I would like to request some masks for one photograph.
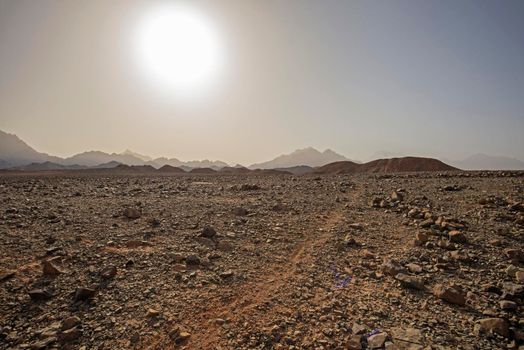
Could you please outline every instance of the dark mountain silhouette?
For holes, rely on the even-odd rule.
[[[172,165],[165,165],[158,169],[158,172],[176,173],[186,173],[186,171],[180,168],[171,166]]]
[[[314,169],[312,173],[319,174],[343,174],[366,173],[388,173],[409,172],[432,171],[445,171],[458,170],[458,169],[433,158],[414,157],[404,157],[400,158],[381,159],[361,164],[348,161],[336,162]]]
[[[190,170],[190,173],[197,174],[212,174],[217,173],[217,170],[210,168],[194,168]]]
[[[251,170],[245,167],[241,166],[238,165],[238,164],[234,167],[224,167],[219,170],[220,173],[235,174],[245,174],[251,172]]]
[[[347,158],[328,149],[323,152],[321,152],[309,146],[308,148],[300,149],[293,152],[292,153],[279,156],[272,160],[266,162],[253,164],[248,168],[253,169],[266,169],[287,168],[304,165],[306,166],[315,167],[320,166],[337,161],[348,160]]]

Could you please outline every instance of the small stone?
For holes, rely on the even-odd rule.
[[[391,334],[394,341],[395,345],[398,349],[421,350],[424,348],[422,343],[423,341],[423,337],[422,333],[419,329],[413,328],[407,328],[405,329],[397,327],[393,327],[391,330]]]
[[[425,244],[429,239],[428,235],[422,232],[417,232],[414,242],[414,245],[417,246],[421,246]]]
[[[520,270],[515,273],[516,282],[517,281],[519,283],[524,283],[524,271]]]
[[[412,289],[423,290],[425,289],[424,285],[424,281],[422,278],[408,275],[403,273],[400,273],[395,276],[396,281],[397,279],[403,287],[411,288]]]
[[[81,337],[82,336],[82,332],[79,328],[75,327],[72,328],[64,331],[58,334],[58,337],[61,342],[70,342],[75,340]]]
[[[467,241],[465,234],[457,230],[453,230],[448,233],[448,234],[450,241],[450,242],[457,243],[466,243]]]
[[[15,276],[16,272],[14,271],[4,271],[0,272],[0,281],[4,281],[9,279]]]
[[[140,340],[140,333],[138,332],[134,332],[130,339],[131,344],[135,344],[139,342]]]
[[[435,296],[448,302],[449,303],[459,305],[465,305],[466,301],[465,294],[459,287],[455,286],[445,286],[441,284],[437,284],[434,288],[433,292]]]
[[[510,282],[507,282],[503,283],[503,297],[506,297],[510,299],[524,297],[524,285],[522,284],[517,284]]]
[[[212,237],[216,236],[216,232],[214,228],[210,226],[205,226],[207,227],[204,227],[201,234],[199,235],[202,237],[209,238],[214,238]]]
[[[406,265],[406,266],[410,272],[415,273],[421,273],[423,270],[421,266],[417,264],[411,263],[410,263]]]
[[[33,350],[41,350],[45,349],[50,345],[55,342],[56,342],[57,338],[53,336],[36,342],[30,345],[30,349]]]
[[[513,263],[517,263],[524,262],[524,254],[522,250],[516,249],[507,249],[505,252],[507,256]]]
[[[420,227],[425,228],[430,228],[434,223],[433,219],[427,219],[425,220],[420,223]]]
[[[393,191],[390,196],[391,200],[399,202],[403,201],[404,197],[403,194],[397,191]]]
[[[152,308],[150,308],[147,310],[146,317],[151,318],[158,317],[160,315],[160,311]]]
[[[499,302],[501,309],[506,310],[514,310],[517,308],[517,304],[515,302],[506,300],[503,300]]]
[[[28,292],[28,293],[32,301],[40,301],[50,299],[53,295],[49,292],[47,290],[39,289],[35,289]]]
[[[78,326],[81,322],[80,318],[76,316],[70,316],[62,321],[62,325],[61,329],[64,331],[72,328]]]
[[[232,270],[227,270],[225,271],[221,273],[220,272],[220,277],[224,279],[226,279],[232,277],[234,274]]]
[[[373,349],[380,349],[383,347],[388,335],[384,332],[376,334],[375,334],[371,336],[367,339],[368,344],[368,348]]]
[[[75,293],[74,300],[77,301],[83,301],[88,300],[93,298],[95,294],[95,289],[82,287],[78,287]]]
[[[395,276],[400,273],[405,271],[405,269],[397,262],[391,259],[389,259],[383,262],[381,269],[387,275],[391,276]]]
[[[369,206],[371,207],[378,208],[380,206],[381,198],[375,197],[373,198],[369,201]]]
[[[351,350],[360,350],[362,349],[361,340],[361,336],[359,335],[353,335],[348,338],[346,345],[346,349]]]
[[[128,218],[129,219],[137,219],[141,217],[141,214],[137,209],[133,208],[126,208],[123,213],[124,217]]]
[[[42,260],[43,275],[46,276],[54,276],[64,273],[56,267],[56,265],[55,267],[51,261],[44,260],[43,262]]]
[[[181,331],[177,326],[176,328],[172,330],[169,334],[169,336],[176,344],[180,344],[187,340],[191,335],[190,333],[183,331]]]
[[[177,340],[177,343],[180,343],[188,339],[189,337],[190,339],[191,334],[188,332],[186,332],[182,331],[182,333],[181,331]]]
[[[116,276],[117,272],[117,267],[113,265],[111,265],[104,268],[100,271],[100,275],[102,279],[107,280],[111,279]]]
[[[481,319],[478,323],[475,328],[476,333],[480,334],[481,333],[485,333],[487,332],[492,333],[496,333],[509,339],[509,325],[507,321],[501,318],[487,318],[485,319]]]
[[[199,257],[195,255],[190,255],[186,257],[186,265],[189,266],[195,266],[200,265],[201,262]]]

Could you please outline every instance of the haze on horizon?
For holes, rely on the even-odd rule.
[[[478,153],[524,158],[524,2],[517,0],[416,1],[412,0],[356,1],[132,1],[0,0],[0,129],[15,134],[40,151],[59,156],[67,156],[89,150],[120,152],[128,148],[143,154],[191,159],[218,159],[231,163],[249,164],[270,159],[276,155],[311,146],[321,150],[330,148],[350,158],[362,160],[379,151],[459,159]],[[164,76],[184,74],[184,70],[168,68],[170,60],[162,60],[154,80],[144,76],[144,65],[137,48],[142,37],[137,32],[148,13],[169,3],[183,4],[204,19],[203,36],[208,35],[214,42],[198,51],[217,58],[210,61],[196,61],[214,71],[205,79],[201,77],[198,87],[181,84],[159,84]],[[146,51],[163,47],[149,40]],[[153,30],[150,35],[164,35]]]

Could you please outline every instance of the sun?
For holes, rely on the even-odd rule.
[[[209,20],[195,8],[180,4],[171,4],[153,8],[147,13],[139,24],[137,32],[137,48],[139,61],[147,78],[151,80],[163,88],[180,92],[189,92],[209,86],[215,79],[222,63],[222,51],[217,31]]]

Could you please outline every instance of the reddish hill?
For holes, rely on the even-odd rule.
[[[381,159],[362,164],[359,164],[347,161],[331,163],[315,169],[312,173],[319,174],[343,174],[366,173],[385,173],[408,172],[441,171],[446,171],[459,170],[436,159],[420,157],[403,157],[401,158]]]
[[[336,162],[330,163],[320,167],[314,168],[312,173],[317,174],[345,174],[358,173],[358,168],[362,165],[360,164],[349,161],[340,161]]]
[[[360,165],[360,172],[373,173],[382,173],[405,172],[436,171],[447,171],[458,170],[458,169],[446,164],[439,160],[431,158],[415,157],[405,157],[401,158],[379,159]]]

